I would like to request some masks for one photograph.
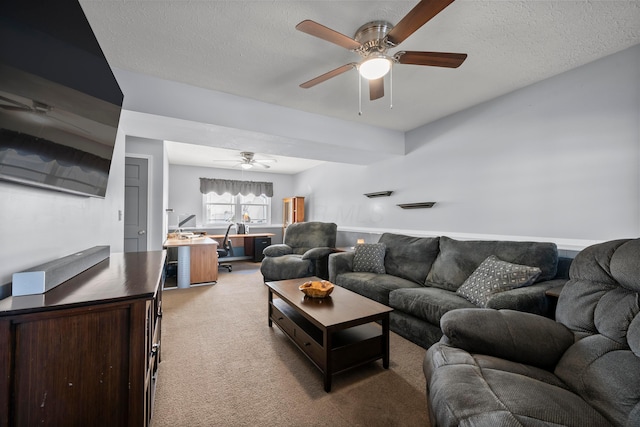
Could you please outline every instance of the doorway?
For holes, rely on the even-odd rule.
[[[126,157],[125,162],[125,192],[124,215],[124,252],[138,252],[147,251],[148,191],[148,159],[142,158]]]

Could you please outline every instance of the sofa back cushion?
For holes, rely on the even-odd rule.
[[[383,243],[386,245],[385,266],[386,274],[395,276],[410,280],[424,286],[425,278],[430,270],[439,250],[439,237],[415,237],[390,233],[383,233],[379,239],[379,243]]]
[[[440,250],[426,279],[426,284],[432,286],[452,291],[456,291],[487,257],[494,255],[506,262],[540,268],[541,272],[536,281],[550,280],[555,277],[558,263],[558,256],[557,247],[554,243],[546,242],[491,241],[459,241],[442,235],[439,240]]]
[[[606,242],[588,247],[577,255],[570,269],[570,278],[559,297],[555,319],[574,332],[576,341],[563,355],[555,370],[555,374],[592,406],[604,415],[614,425],[638,425],[640,418],[640,239],[625,239]]]
[[[312,222],[301,222],[291,224],[286,228],[284,238],[284,244],[289,245],[292,249],[294,254],[302,255],[309,249],[317,247],[327,247],[332,248],[336,246],[337,230],[337,225],[334,223]]]

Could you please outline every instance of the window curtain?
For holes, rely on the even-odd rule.
[[[245,196],[250,194],[259,195],[264,195],[268,197],[273,197],[273,183],[269,182],[260,182],[204,178],[200,178],[200,192],[203,194],[207,194],[213,192],[220,194],[229,193],[233,195],[241,194]]]

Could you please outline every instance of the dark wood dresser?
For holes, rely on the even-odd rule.
[[[150,426],[157,369],[160,357],[161,325],[165,251],[148,252],[111,254],[108,258],[44,294],[5,298],[0,301],[0,426]]]

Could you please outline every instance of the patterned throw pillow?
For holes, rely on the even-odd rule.
[[[383,243],[377,243],[373,244],[359,244],[355,246],[355,251],[353,263],[353,272],[368,272],[381,274],[385,274],[384,257],[385,259],[386,245]]]
[[[477,268],[465,281],[456,292],[458,294],[473,303],[481,307],[485,307],[492,296],[497,293],[516,288],[527,286],[533,283],[541,273],[540,268],[514,264],[500,260],[497,256],[491,255],[482,262]]]

